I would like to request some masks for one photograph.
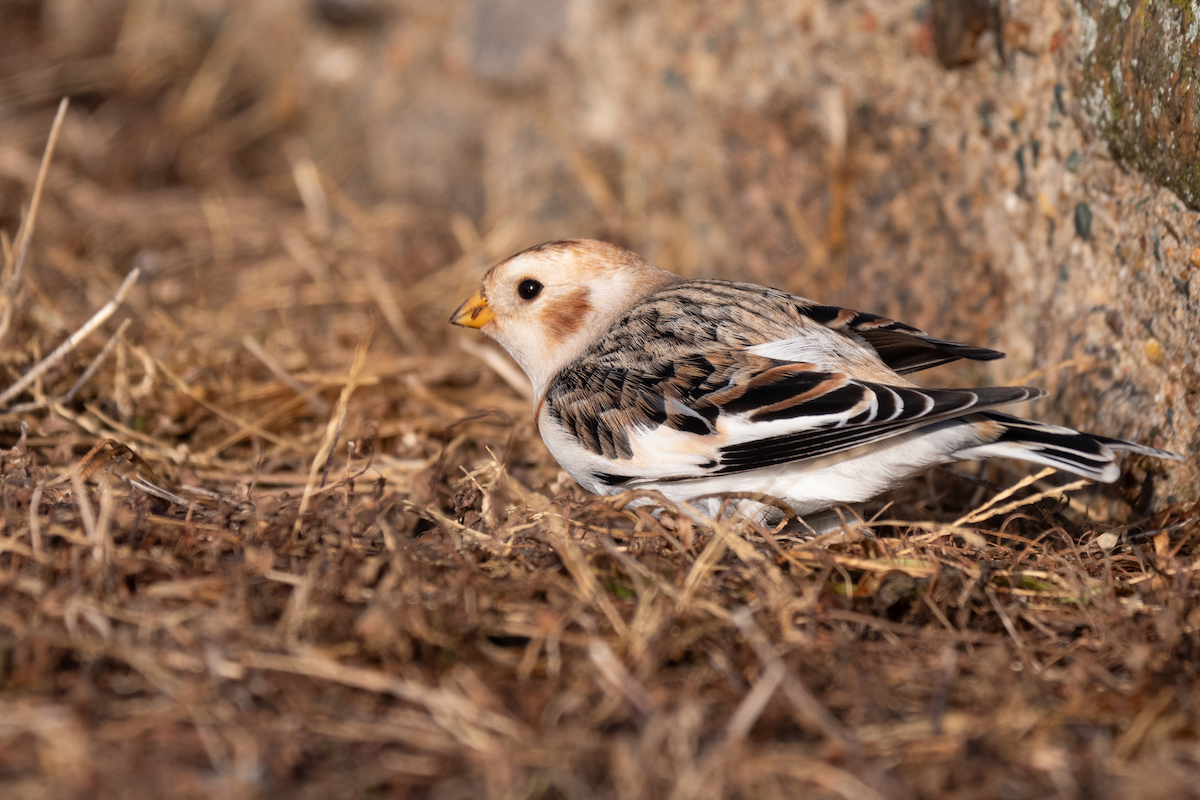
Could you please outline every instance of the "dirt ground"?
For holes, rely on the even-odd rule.
[[[951,70],[937,63],[929,4],[883,0],[629,3],[594,0],[0,0],[0,371],[0,526],[0,796],[7,798],[375,797],[470,798],[1166,798],[1196,796],[1200,780],[1200,516],[1197,512],[1197,320],[1188,281],[1200,262],[1199,218],[1167,192],[1116,166],[1089,132],[1070,87],[1080,10],[1060,2],[1011,2],[1001,55],[988,31],[973,63]],[[605,237],[686,275],[747,279],[902,319],[940,336],[1007,349],[1007,363],[936,370],[931,383],[1035,382],[1056,393],[1029,413],[1187,453],[1177,468],[1126,458],[1127,477],[1101,489],[1007,462],[936,471],[867,507],[840,532],[815,540],[728,523],[710,529],[591,496],[560,471],[536,434],[523,376],[488,341],[445,323],[491,263],[531,244],[563,236]],[[70,98],[43,181],[42,160],[62,97]]]

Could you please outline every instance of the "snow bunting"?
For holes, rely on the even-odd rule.
[[[1025,420],[990,409],[1045,396],[1036,388],[923,389],[902,375],[960,359],[991,360],[1004,353],[939,339],[894,320],[816,302],[759,285],[715,280],[686,280],[616,246],[586,239],[540,244],[499,263],[487,273],[478,292],[454,312],[451,323],[480,329],[501,344],[528,375],[535,389],[535,416],[543,440],[563,468],[586,489],[604,496],[635,488],[653,488],[714,518],[731,495],[754,493],[780,499],[802,517],[871,498],[932,465],[1004,456],[1047,465],[1103,482],[1117,479],[1114,450],[1178,459],[1178,455],[1155,448]],[[751,503],[739,513],[767,513],[770,507]]]

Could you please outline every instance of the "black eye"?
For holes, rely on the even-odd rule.
[[[533,279],[524,279],[518,286],[518,295],[524,300],[528,301],[536,298],[543,288],[543,284]]]

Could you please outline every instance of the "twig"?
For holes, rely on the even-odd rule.
[[[99,353],[88,366],[80,377],[59,402],[63,404],[68,404],[73,401],[76,395],[95,373],[109,353],[120,340],[131,323],[131,319],[126,319],[121,323],[116,332],[105,344]]]
[[[272,433],[253,423],[245,420],[206,399],[169,368],[164,362],[151,356],[155,364],[178,389],[187,395],[198,404],[217,416],[239,427],[239,439],[241,433],[247,431],[275,444],[297,452],[302,452],[303,448],[299,443],[291,441]],[[137,345],[132,345],[135,352],[142,350]]]
[[[327,239],[332,229],[332,222],[329,203],[321,183],[319,171],[298,140],[294,140],[287,143],[285,151],[291,163],[293,179],[304,206],[310,232],[319,239]]]
[[[267,353],[263,347],[250,335],[246,334],[242,338],[241,342],[246,349],[263,363],[273,375],[299,395],[315,414],[326,415],[330,413],[331,408],[328,402],[318,395],[308,393],[311,387],[289,374],[275,358]]]
[[[12,312],[14,305],[13,298],[20,280],[37,217],[49,167],[69,103],[69,98],[64,97],[60,103],[54,119],[35,183],[29,211],[20,229],[11,273],[6,267],[7,283],[4,290],[5,305],[0,318],[0,341],[6,335],[10,325]]]
[[[31,545],[35,558],[40,558],[42,551],[42,542],[40,528],[39,508],[42,494],[45,485],[39,482],[34,489],[30,501],[30,524]]]
[[[315,396],[319,391],[329,387],[322,384],[315,385],[300,396],[293,397],[274,409],[256,418],[248,423],[249,427],[242,427],[219,442],[211,446],[195,457],[200,459],[211,460],[215,458],[226,449],[261,430],[299,408],[307,397]]]
[[[992,588],[988,588],[983,592],[999,617],[1006,631],[1014,643],[1022,661],[1036,674],[1041,673],[1041,668],[1030,653],[1007,612],[1000,603],[996,594]]]
[[[588,656],[602,677],[612,685],[626,701],[645,717],[651,717],[656,707],[656,703],[647,689],[636,679],[616,656],[606,642],[598,637],[594,637],[589,641]]]
[[[388,286],[378,263],[373,260],[367,260],[362,265],[362,271],[375,301],[389,326],[407,352],[414,354],[422,354],[426,352],[424,345],[408,325],[402,310]]]
[[[108,562],[111,534],[110,529],[115,503],[110,482],[107,479],[101,482],[99,512],[96,524],[95,539],[93,550],[93,560],[102,563]]]
[[[742,741],[754,725],[786,676],[786,668],[781,659],[768,665],[753,687],[744,697],[726,724],[725,733],[726,742],[731,743]]]
[[[990,518],[991,514],[984,516],[984,512],[991,508],[1001,501],[1011,496],[1021,489],[1055,473],[1054,467],[1047,467],[1035,475],[1027,476],[1012,486],[993,497],[976,509],[955,521],[950,527],[955,528],[968,523],[981,521]]]
[[[973,511],[947,525],[935,524],[933,531],[911,539],[915,543],[925,543],[949,535],[954,535],[962,526],[976,524],[1036,503],[1044,499],[1061,497],[1067,492],[1082,488],[1092,482],[1086,478],[996,507],[996,503],[1009,497],[1018,491],[1054,473],[1056,469],[1048,467],[1035,475],[1028,476],[991,499]],[[915,523],[911,527],[925,527]]]
[[[107,342],[76,382],[65,395],[55,398],[18,404],[8,409],[9,413],[21,413],[49,407],[55,405],[69,405],[82,388],[94,375],[133,320],[125,319],[116,332]]]
[[[85,480],[78,469],[72,468],[69,473],[71,484],[76,497],[76,502],[79,508],[81,520],[89,541],[94,544],[96,540],[96,521],[90,499],[86,489]]]
[[[973,515],[967,522],[974,523],[984,521],[993,517],[1003,515],[1022,507],[1032,505],[1044,499],[1061,497],[1067,492],[1082,488],[1092,483],[1090,479],[1081,479],[1071,483],[1050,489],[1020,500],[1013,501],[1003,506],[989,510],[985,515],[979,516]]]
[[[1148,702],[1143,704],[1133,721],[1117,740],[1113,749],[1113,762],[1118,765],[1125,765],[1149,732],[1156,719],[1171,706],[1178,696],[1178,690],[1173,686],[1169,685],[1162,688],[1156,696]]]
[[[608,597],[606,590],[601,586],[584,553],[570,539],[569,523],[566,517],[553,511],[543,516],[547,523],[545,531],[540,538],[552,547],[578,588],[583,599],[591,603],[603,613],[620,639],[625,640],[629,634],[628,626]],[[515,485],[516,481],[509,481],[510,487]]]
[[[381,670],[345,665],[317,655],[297,656],[251,652],[242,656],[238,662],[243,668],[275,671],[306,676],[318,681],[326,681],[375,693],[394,696],[430,710],[434,724],[465,744],[470,745],[480,740],[471,734],[493,731],[511,741],[524,742],[532,738],[531,732],[517,720],[506,714],[481,707],[459,693],[446,688],[427,685],[415,680],[396,677]]]
[[[616,220],[619,207],[614,191],[604,174],[581,149],[576,138],[569,134],[551,111],[551,106],[543,101],[534,105],[535,118],[558,147],[595,210],[605,219]]]
[[[729,540],[735,535],[728,520],[713,520],[713,536],[692,565],[685,579],[683,589],[677,601],[677,607],[682,608],[687,606],[699,588],[702,581],[715,569],[728,547]]]
[[[821,733],[830,739],[839,740],[851,746],[855,744],[853,737],[810,691],[796,674],[787,667],[755,622],[749,610],[743,606],[732,613],[732,620],[762,664],[769,669],[777,663],[785,670],[781,685],[796,715],[796,721],[804,727]]]
[[[300,232],[290,228],[284,230],[281,235],[281,242],[290,257],[308,272],[318,286],[332,286],[336,281],[331,269],[314,247]]]
[[[309,478],[305,486],[294,527],[294,532],[299,533],[303,525],[303,519],[317,484],[318,475],[323,471],[326,461],[332,456],[338,435],[344,422],[350,397],[356,387],[358,378],[364,365],[372,331],[367,330],[360,338],[349,376],[340,396],[334,413],[330,419],[323,439],[310,468]]]
[[[482,361],[523,397],[532,400],[534,396],[534,390],[528,378],[517,368],[497,349],[484,345],[480,345],[469,339],[459,339],[459,345],[462,350]]]
[[[117,310],[128,292],[140,275],[140,268],[135,267],[126,277],[111,300],[103,307],[77,331],[0,395],[0,409],[6,408],[10,401],[19,394],[51,368],[56,365],[84,339],[100,326]]]

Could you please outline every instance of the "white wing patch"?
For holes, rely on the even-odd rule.
[[[844,358],[848,355],[859,355],[865,351],[844,336],[828,332],[821,336],[816,330],[800,336],[764,343],[747,348],[748,353],[767,358],[799,363],[812,363],[825,370],[836,371],[845,366]]]
[[[666,426],[658,426],[652,429],[638,428],[628,431],[632,458],[613,460],[588,450],[560,424],[544,411],[539,421],[539,429],[544,442],[561,466],[588,490],[601,495],[615,494],[625,490],[629,481],[652,482],[661,479],[700,476],[717,465],[717,449],[729,440],[720,433],[703,435],[676,430]]]

